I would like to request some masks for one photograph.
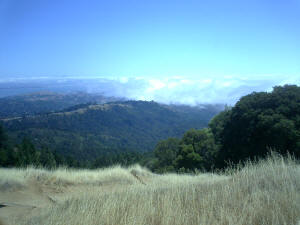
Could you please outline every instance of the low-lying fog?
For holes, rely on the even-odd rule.
[[[176,76],[176,77],[161,78],[137,77],[106,78],[84,77],[65,77],[61,78],[45,77],[23,78],[12,78],[0,79],[0,97],[44,91],[48,91],[62,93],[80,92],[95,93],[99,93],[108,96],[120,97],[135,100],[153,100],[162,103],[176,103],[192,105],[208,103],[214,104],[219,103],[232,105],[236,103],[241,96],[248,94],[254,91],[271,91],[273,86],[288,84],[300,84],[300,79],[296,77],[282,77],[278,79],[266,76],[261,80],[258,75],[254,78],[239,78],[232,76],[223,77],[223,79],[207,78],[199,78],[199,79]]]

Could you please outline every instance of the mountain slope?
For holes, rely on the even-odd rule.
[[[195,108],[183,106],[168,106],[159,104],[154,102],[134,101],[128,101],[124,102],[120,102],[72,107],[64,111],[34,116],[28,116],[23,118],[7,120],[4,123],[10,134],[19,140],[25,136],[30,137],[37,146],[45,146],[66,155],[71,155],[79,159],[90,159],[103,153],[109,151],[123,151],[127,150],[144,151],[148,151],[152,150],[158,141],[170,137],[180,137],[187,129],[194,128],[201,128],[207,126],[209,120],[220,111],[220,107],[214,106],[210,106],[199,108]]]
[[[121,98],[108,97],[98,94],[90,94],[82,92],[73,93],[67,94],[61,94],[49,92],[36,92],[31,94],[11,96],[9,97],[0,98],[0,119],[11,117],[19,117],[44,113],[52,112],[62,110],[69,107],[80,104],[92,103],[101,103],[112,102],[120,99]]]

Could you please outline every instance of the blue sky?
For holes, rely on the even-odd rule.
[[[269,89],[270,85],[279,84],[286,82],[300,84],[300,0],[226,0],[156,0],[148,1],[136,0],[110,1],[76,0],[0,0],[0,78],[23,77],[50,77],[54,78],[69,77],[104,77],[108,79],[121,79],[131,77],[142,77],[146,79],[160,79],[168,77],[181,77],[192,80],[204,80],[211,79],[225,83],[229,76],[236,82],[244,80],[261,85],[268,84],[263,89]]]

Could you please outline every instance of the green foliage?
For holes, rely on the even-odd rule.
[[[180,139],[176,138],[168,138],[170,139],[160,141],[156,146],[154,152],[154,154],[157,159],[157,161],[155,165],[156,169],[156,172],[161,172],[159,173],[166,172],[171,172],[175,170],[174,165],[172,165],[173,161],[176,159],[179,149],[180,143]]]
[[[7,136],[5,132],[4,133],[4,129],[0,123],[0,149],[7,147]]]
[[[218,161],[219,166],[224,167],[226,161],[230,161],[234,163],[248,159],[252,159],[256,157],[264,157],[268,153],[268,149],[276,150],[282,154],[290,153],[296,156],[300,158],[300,88],[294,85],[286,85],[282,87],[274,87],[273,92],[269,93],[262,92],[258,93],[253,93],[243,97],[240,100],[230,111],[221,113],[211,121],[210,126],[215,136],[217,141],[221,145]]]
[[[46,92],[36,93],[30,94],[13,96],[2,98],[0,98],[0,118],[10,118],[15,117],[30,116],[45,113],[47,113],[64,110],[64,109],[78,105],[82,105],[93,102],[101,103],[108,102],[116,101],[118,99],[111,97],[105,97],[101,95],[95,94],[80,93],[66,94],[61,94]]]
[[[79,161],[70,156],[63,156],[54,151],[54,152],[46,147],[42,147],[39,151],[34,145],[28,138],[24,138],[19,145],[14,144],[14,147],[10,147],[5,143],[9,140],[3,128],[0,126],[0,139],[2,148],[0,148],[0,167],[25,167],[30,165],[33,166],[48,168],[55,168],[59,166],[63,166],[79,168],[96,168],[107,167],[118,164],[118,165],[127,166],[138,163],[149,168],[153,168],[153,155],[150,153],[126,152],[107,152],[94,160],[84,161]]]
[[[207,126],[209,119],[219,111],[219,107],[213,107],[201,108],[178,106],[166,106],[154,102],[134,101],[129,101],[125,102],[117,102],[100,105],[82,105],[74,107],[59,113],[53,113],[36,116],[32,116],[6,121],[5,125],[11,136],[18,140],[22,140],[25,137],[29,137],[37,148],[41,148],[45,146],[63,155],[70,155],[79,160],[90,160],[99,157],[108,152],[113,153],[119,151],[132,151],[145,152],[153,150],[157,142],[168,137],[180,137],[187,129],[194,128],[198,129]]]
[[[12,164],[13,164],[14,160],[14,155],[12,149],[9,145],[8,143],[8,139],[7,135],[4,130],[4,129],[0,123],[0,166],[8,166]]]
[[[55,157],[53,153],[48,149],[43,149],[43,151],[38,152],[40,153],[38,157],[39,161],[38,164],[44,168],[54,168],[59,165],[59,162],[56,162],[57,156]],[[61,164],[63,164],[62,162]]]
[[[300,157],[300,88],[295,85],[286,85],[282,87],[275,87],[271,93],[262,92],[250,94],[241,98],[233,108],[227,108],[216,116],[210,121],[208,129],[197,130],[193,129],[186,132],[180,141],[177,150],[169,151],[166,144],[160,144],[155,151],[155,155],[158,161],[156,170],[164,172],[168,166],[179,172],[190,172],[196,169],[209,170],[213,168],[225,168],[229,162],[234,164],[249,159],[253,159],[267,156],[270,149],[278,152],[283,155],[288,153],[292,154],[298,158]],[[174,153],[176,157],[174,160]]]
[[[271,93],[263,92],[249,94],[241,98],[233,108],[227,108],[212,119],[209,124],[209,128],[202,129],[213,114],[213,108],[202,110],[186,107],[165,106],[152,102],[131,101],[125,102],[118,102],[102,105],[86,105],[76,106],[63,112],[7,121],[5,125],[17,140],[26,136],[32,137],[33,143],[25,138],[21,144],[10,147],[4,130],[0,126],[0,166],[10,166],[14,165],[23,166],[30,164],[52,167],[59,165],[69,165],[75,167],[85,166],[94,168],[110,166],[114,164],[129,165],[135,163],[146,165],[156,172],[192,172],[196,170],[209,170],[226,167],[228,162],[235,163],[259,157],[265,157],[270,149],[283,155],[289,152],[298,158],[300,157],[300,87],[293,85],[286,85],[282,87],[275,87]],[[144,151],[151,150],[157,142],[152,156],[136,152]],[[72,157],[60,157],[60,154],[75,156],[82,159],[80,163]],[[178,137],[183,134],[181,139],[167,137]],[[184,133],[184,131],[192,127],[198,129],[191,129]],[[47,149],[53,146],[54,152]],[[165,138],[169,139],[158,141]]]
[[[227,122],[230,117],[231,111],[229,108],[226,108],[225,110],[219,113],[219,114],[212,118],[212,119],[209,123],[209,127],[211,130],[214,136],[215,140],[218,145],[220,145],[222,141],[222,135],[224,131],[224,127],[226,122]]]
[[[178,154],[175,160],[175,164],[176,168],[184,168],[190,170],[196,169],[211,170],[214,166],[214,162],[217,151],[217,146],[214,139],[213,135],[210,129],[206,128],[205,129],[199,130],[192,129],[186,132],[183,137],[179,149]]]
[[[45,168],[54,168],[58,166],[66,166],[73,167],[88,166],[81,164],[76,160],[71,157],[66,158],[60,155],[55,152],[53,152],[46,148],[42,148],[41,150],[37,150],[33,144],[28,138],[24,138],[20,144],[16,145],[17,144],[12,144],[12,146],[8,144],[8,138],[3,128],[0,125],[0,142],[1,146],[0,151],[0,167],[25,167],[30,165],[35,166],[41,166]]]
[[[18,146],[17,157],[17,166],[19,166],[23,167],[29,165],[37,165],[38,163],[38,154],[34,146],[30,141],[29,139],[25,138],[24,138],[21,144],[21,145]]]
[[[215,143],[213,135],[210,129],[206,128],[205,129],[199,130],[192,129],[186,132],[181,139],[170,138],[166,140],[159,142],[156,147],[154,151],[157,162],[155,166],[155,172],[170,172],[174,171],[181,172],[191,172],[196,169],[205,170],[211,170],[214,166],[214,162],[217,151],[217,146]]]

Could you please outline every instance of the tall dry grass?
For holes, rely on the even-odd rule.
[[[202,174],[196,176],[171,174],[167,175],[155,175],[139,168],[139,173],[146,185],[140,183],[131,173],[134,168],[126,169],[119,168],[121,173],[111,180],[116,185],[124,185],[119,179],[131,182],[117,191],[105,191],[96,188],[91,191],[72,196],[64,201],[47,208],[41,209],[38,213],[16,222],[20,225],[36,225],[40,224],[49,225],[134,225],[182,225],[187,224],[194,225],[198,224],[213,225],[238,225],[275,224],[280,225],[289,224],[297,224],[300,219],[300,166],[291,158],[285,159],[278,156],[274,156],[254,164],[249,163],[243,168],[227,171],[228,175]],[[48,173],[55,174],[57,180],[70,182],[74,185],[85,182],[101,185],[101,179],[107,180],[107,176],[100,173],[109,173],[108,169],[101,171],[53,171]],[[86,178],[84,174],[90,174]]]
[[[60,188],[68,186],[85,185],[92,185],[99,186],[109,184],[121,185],[122,184],[134,184],[139,182],[135,179],[129,171],[135,171],[141,176],[145,176],[149,177],[153,174],[145,169],[140,167],[139,165],[135,165],[126,169],[119,166],[112,167],[103,169],[92,170],[84,169],[79,169],[61,168],[54,170],[48,170],[40,168],[29,167],[25,169],[9,168],[0,168],[0,191],[7,190],[25,188],[29,183],[36,182],[42,185],[51,187]]]

